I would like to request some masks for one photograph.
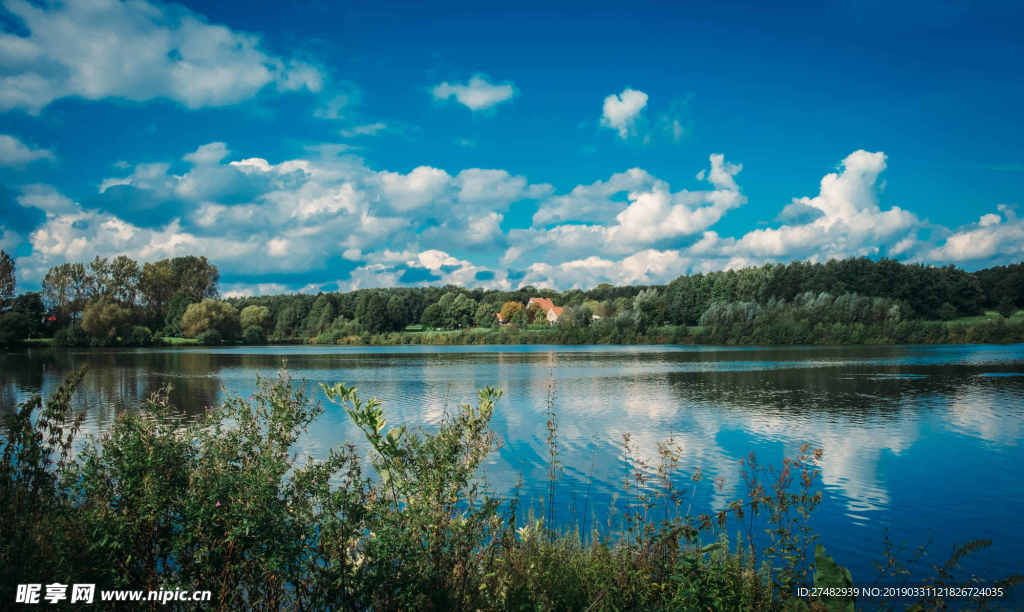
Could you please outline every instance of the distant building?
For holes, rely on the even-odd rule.
[[[527,304],[527,310],[531,306],[535,304],[545,313],[545,317],[549,324],[556,324],[563,312],[563,307],[555,306],[551,300],[547,298],[531,298]]]

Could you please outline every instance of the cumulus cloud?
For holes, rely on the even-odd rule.
[[[78,205],[51,186],[44,184],[30,184],[22,187],[21,192],[17,199],[18,205],[35,208],[44,211],[47,215],[54,216],[78,211]]]
[[[279,91],[320,90],[323,78],[318,68],[299,60],[272,56],[263,50],[258,37],[206,22],[205,18],[179,5],[163,5],[141,0],[129,2],[106,0],[39,5],[22,0],[6,0],[3,7],[23,24],[28,36],[3,32],[0,39],[0,110],[21,109],[35,114],[55,99],[72,96],[93,100],[114,97],[138,101],[160,98],[172,99],[190,108],[227,105],[249,98],[268,85],[274,85]]]
[[[885,153],[859,150],[848,155],[842,162],[842,171],[830,173],[822,178],[818,196],[796,198],[783,211],[783,216],[797,221],[806,220],[810,222],[788,224],[773,228],[752,230],[724,250],[739,255],[750,257],[802,257],[815,255],[823,259],[885,254],[887,248],[905,240],[922,223],[914,214],[895,205],[884,211],[878,205],[877,179],[886,166]]]
[[[614,196],[630,192],[649,190],[666,184],[640,168],[633,168],[624,172],[614,174],[606,181],[597,181],[588,185],[578,185],[567,194],[555,196],[543,202],[533,216],[533,225],[541,226],[556,222],[609,222],[621,209],[621,202],[613,200]]]
[[[747,202],[737,180],[742,167],[719,154],[709,155],[709,166],[696,175],[702,187],[673,190],[669,183],[637,167],[563,192],[501,169],[467,168],[455,173],[423,164],[404,173],[369,168],[361,158],[337,153],[276,161],[234,154],[225,142],[210,142],[183,153],[177,161],[122,164],[117,175],[100,181],[95,198],[78,203],[48,184],[25,185],[1,201],[6,207],[0,234],[3,245],[30,246],[18,269],[25,286],[34,286],[51,265],[123,253],[144,260],[187,254],[206,255],[220,267],[225,288],[237,293],[305,289],[437,284],[510,288],[523,284],[562,288],[595,286],[598,282],[662,284],[683,273],[730,269],[801,258],[816,260],[854,255],[884,255],[912,261],[1000,264],[1023,257],[1024,223],[1005,205],[954,231],[929,224],[897,206],[881,207],[879,182],[886,165],[885,154],[854,151],[821,180],[817,195],[794,198],[780,213],[778,226],[729,236],[714,229],[724,216]],[[507,228],[507,216],[518,207],[536,207],[532,226]],[[260,281],[260,274],[275,274],[274,283]]]
[[[229,152],[224,142],[212,142],[196,148],[197,150],[184,156],[183,159],[195,165],[202,165],[215,164],[219,162],[227,156]]]
[[[625,140],[634,133],[636,121],[647,104],[648,95],[642,91],[627,88],[620,94],[612,94],[604,98],[601,125],[616,130],[620,138]]]
[[[14,166],[23,165],[41,159],[54,159],[54,155],[50,150],[44,149],[36,149],[28,146],[15,137],[5,134],[0,134],[0,166]]]
[[[729,210],[743,205],[746,201],[733,177],[742,167],[725,162],[723,154],[710,155],[711,169],[697,175],[712,185],[713,189],[705,190],[671,192],[668,184],[637,168],[614,176],[607,181],[576,187],[567,196],[557,196],[542,203],[534,217],[535,227],[523,230],[516,229],[509,232],[510,247],[502,260],[507,263],[543,257],[548,260],[566,261],[595,253],[610,255],[620,255],[693,236],[718,222]],[[551,221],[568,219],[572,215],[583,218],[593,223],[567,223],[550,227],[542,227]],[[611,199],[628,188],[625,201]]]
[[[482,75],[477,74],[470,78],[466,84],[443,82],[435,86],[432,90],[433,97],[438,100],[446,100],[454,97],[456,101],[473,111],[481,110],[493,107],[500,103],[508,101],[518,94],[513,84],[507,82],[500,84],[494,84],[490,82]]]
[[[960,228],[945,239],[944,243],[928,251],[928,259],[961,264],[972,262],[983,262],[991,260],[1017,260],[1024,257],[1024,220],[1017,217],[1015,211],[1007,205],[999,205],[997,208],[1002,215],[991,213],[983,215],[976,224]]]
[[[693,262],[678,250],[663,250],[646,249],[620,259],[610,259],[594,256],[564,262],[554,265],[541,262],[531,264],[522,280],[523,284],[539,286],[566,288],[590,288],[601,283],[626,284],[643,284],[662,283],[679,275],[679,271],[688,269]]]
[[[276,164],[259,157],[235,157],[225,143],[212,141],[182,156],[191,167],[181,174],[174,173],[170,162],[148,162],[122,168],[124,174],[102,180],[96,198],[80,205],[48,185],[26,186],[17,198],[18,207],[45,212],[45,221],[27,237],[33,248],[33,265],[22,270],[29,281],[58,263],[120,253],[148,259],[186,253],[202,253],[216,262],[225,278],[270,273],[301,276],[317,270],[330,282],[331,262],[343,259],[356,263],[355,280],[340,279],[352,286],[394,278],[405,285],[423,279],[475,285],[479,274],[493,286],[507,282],[504,275],[457,259],[446,263],[438,273],[430,256],[388,262],[377,255],[389,245],[404,244],[411,252],[430,251],[430,245],[456,245],[463,249],[497,251],[504,246],[503,213],[515,202],[550,196],[551,188],[499,169],[468,168],[456,174],[424,165],[405,173],[372,170],[352,156],[284,160]],[[349,264],[338,277],[348,277]],[[5,240],[21,240],[13,232]],[[417,270],[430,272],[417,277]],[[234,292],[245,288],[233,285]]]

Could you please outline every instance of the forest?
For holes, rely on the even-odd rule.
[[[0,345],[10,345],[46,338],[65,346],[149,345],[170,342],[216,344],[309,343],[334,344],[646,343],[786,344],[943,343],[1024,342],[1024,262],[969,272],[954,266],[940,267],[864,258],[782,264],[680,276],[664,286],[601,286],[563,291],[525,286],[512,291],[451,286],[378,288],[351,291],[247,297],[220,297],[218,269],[204,257],[188,256],[141,263],[123,255],[55,266],[46,273],[40,292],[16,293],[14,259],[0,250]],[[547,298],[559,314],[552,316],[530,298]]]

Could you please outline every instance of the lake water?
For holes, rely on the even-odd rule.
[[[284,363],[297,381],[356,384],[362,397],[380,397],[390,423],[436,425],[447,410],[476,398],[476,389],[489,385],[505,390],[492,424],[504,444],[486,468],[493,490],[508,496],[520,479],[522,500],[541,500],[547,488],[546,411],[550,401],[557,414],[560,451],[565,473],[557,485],[557,521],[580,524],[584,515],[603,516],[626,474],[620,441],[627,431],[640,454],[653,458],[659,441],[673,435],[683,448],[682,469],[688,473],[699,468],[705,477],[694,489],[693,512],[706,512],[744,494],[738,461],[754,450],[761,462],[778,464],[805,443],[824,448],[821,479],[826,498],[811,521],[831,554],[852,571],[857,585],[874,581],[885,534],[911,551],[927,543],[930,563],[944,562],[954,544],[975,538],[992,538],[993,547],[977,556],[969,568],[991,577],[1020,572],[1024,533],[1020,526],[1024,487],[1019,473],[1024,463],[1024,345],[757,348],[665,346],[279,347],[95,350],[32,349],[0,355],[0,413],[32,394],[51,391],[70,370],[86,364],[90,367],[75,407],[86,413],[85,432],[106,430],[118,412],[131,409],[162,384],[172,383],[174,403],[193,414],[222,398],[225,389],[246,396],[255,389],[256,375],[272,376]],[[341,409],[327,403],[327,411],[300,442],[301,450],[319,458],[334,444],[360,437]]]

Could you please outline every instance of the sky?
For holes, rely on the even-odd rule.
[[[204,255],[220,269],[222,294],[241,295],[447,284],[512,289],[527,285],[560,289],[612,284],[662,284],[682,274],[782,262],[863,256],[974,269],[1024,260],[1024,77],[1024,13],[1017,2],[954,3],[839,0],[821,3],[578,3],[268,2],[44,1],[0,0],[0,248],[16,257],[18,290],[36,290],[50,266],[124,254],[144,262],[182,255]]]

